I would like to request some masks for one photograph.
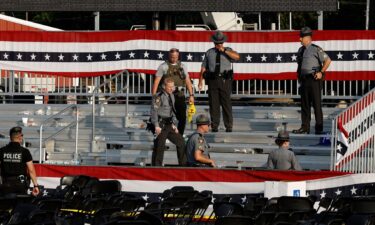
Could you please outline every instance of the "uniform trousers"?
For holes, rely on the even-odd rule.
[[[224,124],[227,129],[232,129],[233,125],[232,106],[231,100],[232,84],[232,79],[224,79],[220,77],[216,77],[215,79],[210,79],[208,85],[209,108],[212,124],[212,129],[218,129],[220,122],[220,106],[222,107],[222,111]]]
[[[178,121],[178,125],[177,127],[180,134],[183,135],[184,133],[185,128],[186,124],[186,112],[187,108],[185,96],[184,94],[182,95],[178,92],[174,92],[175,101],[175,105],[174,105],[176,112],[176,117]]]
[[[154,147],[152,155],[152,166],[163,166],[163,161],[166,139],[169,139],[172,143],[176,145],[178,162],[180,166],[185,166],[187,161],[186,157],[185,148],[185,144],[184,140],[180,134],[174,131],[171,123],[169,123],[164,125],[161,132],[154,141]]]
[[[311,105],[314,109],[315,118],[316,122],[315,127],[315,132],[323,132],[323,116],[321,102],[321,95],[322,85],[321,80],[315,80],[311,74],[305,75],[300,76],[301,86],[301,110],[302,128],[308,131],[310,130],[311,112]]]

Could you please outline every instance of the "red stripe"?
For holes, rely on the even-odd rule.
[[[262,182],[267,180],[278,181],[291,181],[310,180],[345,175],[346,173],[339,172],[321,171],[317,172],[313,171],[246,171],[214,169],[182,168],[139,168],[133,167],[89,166],[67,166],[45,165],[39,164],[35,165],[38,177],[61,177],[67,175],[76,175],[80,174],[97,177],[103,179],[141,180],[156,181],[193,181],[216,182]]]
[[[170,41],[197,42],[211,42],[210,38],[213,33],[212,31],[102,31],[98,32],[92,31],[85,32],[49,31],[0,31],[0,41],[31,42],[115,42],[142,39]],[[237,43],[248,43],[246,42],[257,43],[284,42],[299,42],[299,31],[287,32],[224,32],[228,37],[228,42]],[[326,30],[324,31],[314,31],[313,38],[315,40],[345,40],[368,39],[375,39],[375,31],[353,31],[355,30],[343,31]]]
[[[343,133],[346,138],[348,138],[349,134],[348,136],[348,133],[343,126],[342,122],[342,118],[341,115],[338,119],[337,125],[340,132]]]

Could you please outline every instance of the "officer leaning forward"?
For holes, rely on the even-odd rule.
[[[184,166],[186,163],[186,155],[184,151],[185,145],[184,141],[182,137],[178,132],[178,128],[174,125],[178,123],[175,114],[174,103],[175,101],[173,93],[174,89],[175,89],[174,82],[171,78],[165,78],[162,84],[162,91],[154,95],[152,104],[151,109],[151,122],[155,128],[155,133],[157,136],[154,142],[154,147],[152,157],[152,166],[163,166],[163,160],[166,138],[176,145],[177,150],[177,154],[179,165]]]
[[[156,73],[156,74],[152,90],[152,94],[155,95],[158,89],[159,83],[163,83],[164,79],[169,77],[173,80],[176,87],[175,91],[173,92],[175,99],[175,105],[176,115],[178,122],[178,130],[181,135],[183,135],[185,129],[186,121],[186,112],[187,108],[185,100],[185,88],[187,88],[190,95],[189,98],[189,104],[194,104],[194,96],[191,81],[185,65],[179,61],[179,50],[175,48],[169,49],[169,56],[168,60],[160,65]]]
[[[22,127],[14,127],[10,129],[10,143],[4,147],[0,149],[1,176],[3,184],[1,186],[1,193],[9,193],[26,194],[29,187],[30,181],[30,177],[34,186],[32,193],[35,196],[39,194],[39,188],[37,182],[36,172],[33,164],[32,157],[28,149],[22,147],[21,144],[23,140]]]
[[[322,48],[312,43],[312,30],[308,27],[303,27],[300,32],[300,39],[302,46],[298,51],[297,57],[298,63],[297,75],[300,84],[301,106],[301,112],[302,126],[297,130],[293,130],[293,133],[310,133],[311,109],[312,105],[314,109],[316,123],[315,126],[315,134],[323,134],[323,116],[321,104],[321,99],[322,81],[325,76],[325,72],[328,68],[331,62],[331,60],[328,55],[324,52]]]
[[[207,85],[208,85],[209,107],[212,124],[212,132],[218,132],[220,121],[220,106],[222,107],[224,124],[226,128],[226,132],[232,132],[233,125],[232,106],[231,100],[232,84],[233,75],[232,62],[240,59],[239,54],[230,48],[223,45],[227,38],[222,32],[218,31],[211,38],[215,46],[207,51],[201,67],[200,76],[198,87],[201,91],[203,87],[202,81],[204,77]]]

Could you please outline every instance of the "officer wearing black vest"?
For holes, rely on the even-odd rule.
[[[35,196],[39,194],[39,188],[37,182],[37,178],[35,169],[33,164],[32,157],[28,149],[21,146],[23,140],[22,127],[14,127],[10,129],[10,143],[4,147],[0,149],[1,176],[3,184],[1,186],[2,191],[5,189],[13,193],[26,194],[30,184],[30,178],[34,186],[32,193]]]
[[[315,126],[315,134],[323,134],[323,116],[321,102],[322,82],[325,76],[325,73],[331,62],[331,60],[328,55],[324,52],[322,48],[312,43],[312,30],[308,27],[303,27],[300,32],[300,41],[302,45],[298,51],[297,56],[298,65],[297,74],[300,85],[301,105],[301,116],[302,122],[301,127],[297,130],[293,130],[293,133],[303,134],[304,133],[310,133],[311,109],[312,105],[314,109],[316,123]]]
[[[232,132],[233,126],[232,106],[231,99],[232,85],[233,73],[232,62],[237,61],[241,58],[238,53],[230,48],[223,45],[227,38],[220,30],[210,37],[215,46],[207,51],[201,67],[200,76],[198,87],[201,91],[203,87],[203,77],[208,87],[209,107],[212,124],[212,132],[218,132],[220,121],[220,106],[222,107],[224,124],[226,128],[226,132]]]
[[[154,147],[152,155],[152,166],[163,166],[163,161],[165,146],[166,138],[176,145],[178,161],[180,166],[184,166],[186,163],[186,155],[184,151],[185,143],[176,126],[177,120],[175,114],[174,103],[175,101],[173,93],[175,87],[172,78],[167,78],[163,80],[162,91],[154,95],[151,110],[151,122],[154,128],[154,132],[157,138],[154,141]]]
[[[181,135],[183,135],[185,129],[186,121],[186,112],[187,108],[186,104],[185,91],[187,87],[189,94],[189,104],[194,104],[194,95],[191,81],[185,65],[179,61],[179,50],[175,48],[171,48],[169,52],[169,56],[168,60],[160,65],[156,73],[154,82],[152,90],[152,94],[155,95],[158,90],[159,84],[162,83],[165,78],[169,78],[173,79],[176,88],[174,92],[176,116],[178,121],[178,130]]]

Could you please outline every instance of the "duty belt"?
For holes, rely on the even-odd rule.
[[[164,123],[167,124],[172,124],[173,122],[173,118],[172,117],[168,117],[164,118],[160,117],[159,120],[159,121]]]
[[[18,181],[18,182],[22,183],[26,183],[27,179],[28,178],[24,175],[20,175],[18,176],[7,176],[3,177],[4,182]]]
[[[300,79],[303,80],[310,80],[310,79],[314,80],[315,79],[314,76],[316,74],[312,73],[310,74],[304,74],[300,76]]]

